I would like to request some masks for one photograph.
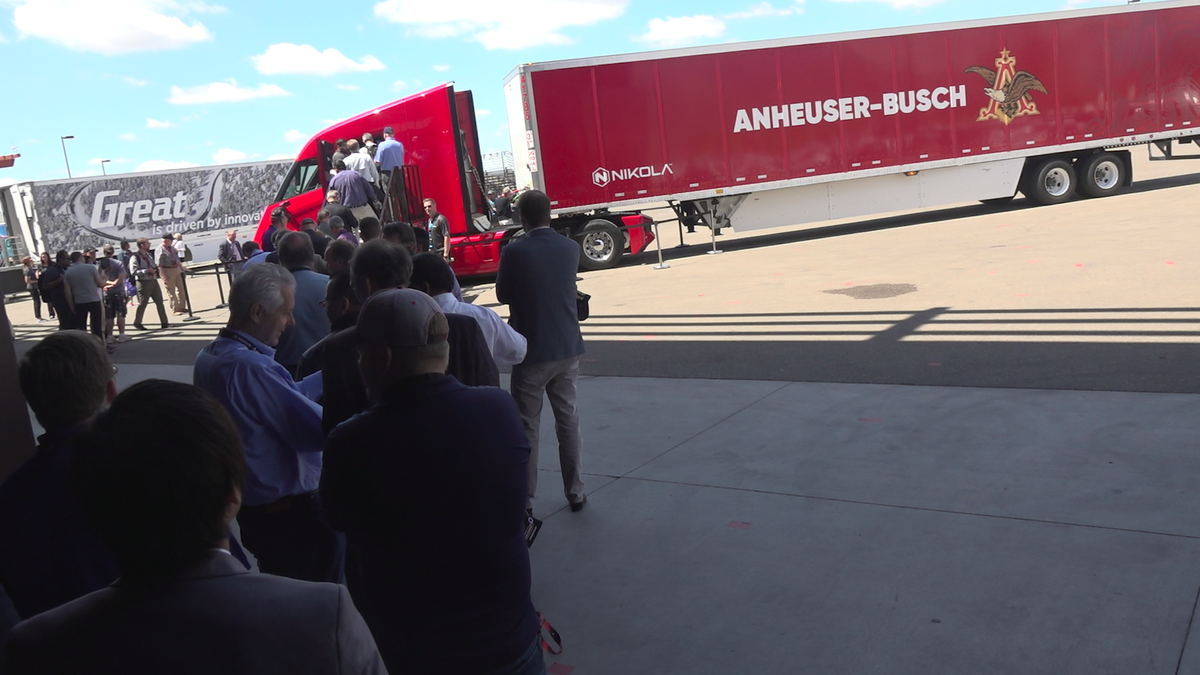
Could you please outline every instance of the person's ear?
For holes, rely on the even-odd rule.
[[[106,386],[105,397],[105,405],[110,406],[118,395],[117,385],[114,378],[110,379]]]
[[[251,308],[250,315],[251,320],[255,323],[261,323],[264,315],[263,306],[256,302]]]
[[[235,486],[230,493],[224,516],[226,524],[230,523],[236,516],[239,511],[242,504],[242,494],[240,488]]]

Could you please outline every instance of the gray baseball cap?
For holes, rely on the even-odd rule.
[[[448,333],[430,332],[431,324],[435,316],[442,313],[436,302],[427,294],[411,289],[389,289],[377,293],[368,298],[361,309],[357,321],[357,335],[359,340],[383,346],[394,347],[419,346],[447,340]]]

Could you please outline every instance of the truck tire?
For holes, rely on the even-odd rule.
[[[598,270],[610,268],[616,265],[624,252],[624,240],[619,229],[609,221],[597,219],[589,222],[577,232],[576,239],[581,247],[580,267],[585,270]]]
[[[1030,176],[1028,197],[1037,203],[1044,205],[1058,204],[1068,201],[1073,195],[1077,182],[1076,172],[1070,162],[1059,158],[1048,158],[1037,165]]]
[[[1118,193],[1125,184],[1126,165],[1119,157],[1111,153],[1098,153],[1079,159],[1076,163],[1076,169],[1079,181],[1079,190],[1088,197],[1102,197]]]

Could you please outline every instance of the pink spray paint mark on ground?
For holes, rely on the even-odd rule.
[[[728,525],[728,527],[736,529],[751,529],[751,523],[739,521],[731,521]]]
[[[1075,264],[1076,269],[1077,268],[1083,268],[1084,266],[1084,264],[1082,263],[1079,263]]]
[[[1176,264],[1175,261],[1166,261],[1165,264],[1170,265],[1174,265]]]
[[[1029,297],[1032,295],[1029,293],[1018,293],[1017,292],[1016,297]]]
[[[572,666],[556,662],[546,667],[546,672],[550,675],[568,675],[573,672],[576,668]]]

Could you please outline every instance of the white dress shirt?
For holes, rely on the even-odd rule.
[[[450,292],[432,296],[444,313],[471,316],[478,323],[495,362],[498,366],[519,364],[524,360],[527,348],[527,339],[510,326],[494,311],[488,308],[457,300]]]
[[[355,171],[374,185],[379,182],[379,174],[374,162],[370,156],[359,153],[350,153],[344,160],[347,168]]]

